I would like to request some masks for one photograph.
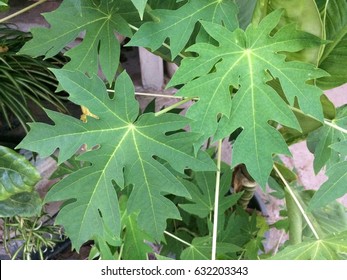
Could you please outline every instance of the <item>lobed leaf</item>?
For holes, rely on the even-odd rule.
[[[103,83],[97,76],[87,77],[82,73],[65,70],[53,70],[61,85],[70,95],[69,99],[76,104],[86,106],[97,118],[87,117],[87,123],[52,111],[46,111],[55,125],[37,123],[31,124],[31,130],[19,146],[39,153],[44,156],[52,153],[59,147],[58,163],[68,160],[84,143],[89,151],[78,157],[82,161],[90,162],[92,164],[73,173],[54,186],[47,195],[46,201],[67,201],[58,216],[56,221],[64,226],[76,249],[86,241],[99,236],[103,237],[108,231],[119,238],[120,230],[120,217],[117,194],[114,185],[124,188],[131,185],[132,189],[127,206],[127,213],[138,212],[138,226],[153,238],[159,240],[166,226],[166,220],[170,218],[179,219],[180,215],[175,205],[163,195],[170,194],[189,197],[189,193],[184,186],[158,159],[165,160],[176,172],[183,173],[185,168],[191,168],[195,170],[215,170],[215,164],[205,152],[199,152],[195,157],[192,145],[198,135],[185,132],[174,133],[189,124],[189,120],[177,114],[164,114],[156,117],[152,112],[138,116],[139,106],[134,97],[134,90],[131,80],[125,72],[120,75],[115,86],[115,96],[110,98]],[[106,224],[109,228],[106,233]]]
[[[327,71],[330,75],[330,76],[317,79],[317,85],[323,89],[330,89],[341,85],[347,82],[347,70],[345,61],[347,60],[347,0],[330,0],[319,6],[323,7],[321,12],[325,29],[326,37],[328,43],[325,47],[319,62],[319,67]]]
[[[128,45],[133,46],[140,46],[149,48],[153,51],[157,50],[164,42],[168,37],[170,40],[170,47],[172,60],[183,50],[194,30],[196,23],[200,20],[205,20],[225,25],[229,29],[233,30],[238,26],[237,17],[237,8],[233,1],[229,0],[191,0],[177,10],[158,9],[151,12],[152,15],[155,21],[143,24],[140,28],[134,35]]]
[[[347,231],[338,234],[334,234],[322,239],[305,241],[301,243],[296,245],[292,245],[287,247],[274,256],[272,259],[279,260],[332,260],[343,259],[347,252]]]
[[[314,158],[313,165],[315,173],[317,173],[326,165],[329,167],[339,161],[343,159],[336,150],[332,149],[332,145],[340,143],[347,140],[347,135],[344,133],[324,123],[324,126],[313,132],[308,136],[307,141],[307,145],[310,151],[314,154]],[[338,126],[342,128],[347,129],[347,107],[345,106],[337,108],[336,116],[331,122]]]
[[[91,0],[83,0],[79,1],[64,1],[57,10],[44,15],[50,25],[50,29],[38,27],[32,29],[33,39],[24,45],[20,52],[34,57],[43,55],[46,57],[51,57],[55,55],[76,39],[81,32],[86,32],[82,42],[65,53],[72,60],[63,68],[78,70],[91,75],[98,73],[98,65],[100,65],[102,71],[108,81],[112,82],[118,67],[120,52],[120,45],[114,32],[118,32],[126,36],[131,36],[131,31],[127,23],[121,15],[116,12],[124,3],[121,1],[102,1],[98,4]]]
[[[327,174],[329,178],[317,191],[313,197],[309,204],[309,208],[310,210],[322,207],[335,200],[341,197],[347,193],[347,161],[343,161],[331,166],[327,171]]]
[[[186,51],[198,53],[198,57],[184,59],[181,66],[169,84],[169,86],[186,83],[178,93],[179,96],[198,97],[199,101],[188,110],[187,116],[196,121],[191,125],[192,131],[203,134],[199,140],[198,144],[216,133],[219,118],[223,115],[216,138],[224,137],[241,127],[243,130],[236,140],[233,149],[233,166],[244,162],[252,177],[264,188],[273,165],[272,154],[277,153],[289,154],[288,147],[279,133],[268,122],[273,120],[283,125],[300,130],[297,120],[288,106],[268,83],[273,79],[279,79],[288,103],[293,106],[296,98],[303,111],[321,121],[323,117],[320,100],[321,90],[311,84],[307,81],[326,75],[324,71],[318,69],[312,65],[295,61],[287,61],[282,52],[294,52],[320,44],[320,39],[310,34],[296,30],[294,25],[286,25],[274,34],[270,36],[280,19],[282,14],[281,10],[276,10],[263,19],[257,26],[251,24],[245,32],[239,29],[231,32],[222,26],[207,22],[202,22],[203,28],[218,42],[218,46],[207,44],[195,44]],[[231,86],[238,91],[232,99],[230,90]]]

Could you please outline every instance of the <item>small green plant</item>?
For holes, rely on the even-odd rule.
[[[59,148],[58,164],[72,158],[82,145],[87,149],[77,160],[90,163],[63,179],[50,190],[44,201],[65,201],[55,221],[63,226],[77,251],[85,241],[94,240],[93,256],[98,255],[103,259],[146,259],[153,250],[158,258],[172,256],[177,259],[251,259],[266,258],[289,259],[341,259],[347,253],[347,226],[339,222],[347,217],[342,205],[330,208],[329,204],[346,193],[346,107],[336,108],[321,91],[347,82],[347,32],[347,0],[280,0],[236,1],[230,0],[148,1],[122,0],[116,1],[64,0],[58,9],[46,15],[50,28],[33,28],[33,37],[19,52],[27,55],[52,57],[84,31],[84,41],[64,54],[71,59],[62,69],[52,70],[64,90],[69,93],[69,100],[88,109],[85,122],[51,111],[45,110],[54,124],[33,123],[28,136],[18,145],[47,157]],[[167,97],[178,102],[159,111],[141,113],[131,79],[119,66],[120,44],[115,36],[115,31],[130,39],[128,46],[142,46],[179,65],[179,69],[167,86],[180,88],[176,95]],[[250,215],[237,204],[245,207],[254,190],[255,182],[265,193],[267,184],[286,200],[286,218],[280,225],[289,232],[290,239],[281,250],[262,254],[264,235],[269,226],[261,215]],[[314,155],[316,173],[326,165],[329,178],[316,193],[308,195],[295,185],[296,175],[279,162],[278,154],[291,155],[287,146],[309,138],[309,146]],[[222,140],[232,143],[232,163],[225,168],[221,162]],[[184,116],[171,112],[184,104],[189,107]],[[204,148],[206,143],[217,142],[217,147],[209,154]],[[333,213],[328,224],[323,213],[329,210]],[[105,81],[96,76],[101,68]],[[105,82],[114,83],[114,88],[106,88]],[[236,190],[229,194],[230,184]]]

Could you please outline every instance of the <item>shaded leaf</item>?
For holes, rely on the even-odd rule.
[[[197,44],[187,49],[200,55],[196,58],[188,58],[184,60],[169,85],[188,83],[178,92],[178,96],[199,97],[199,101],[188,109],[187,116],[195,120],[191,126],[192,130],[203,134],[198,144],[216,132],[218,116],[224,115],[216,138],[223,138],[242,126],[243,130],[236,140],[233,146],[233,167],[241,163],[245,163],[250,175],[264,188],[273,165],[272,156],[275,153],[289,154],[288,148],[280,134],[273,127],[268,124],[268,120],[274,120],[280,124],[299,129],[295,116],[286,104],[267,82],[273,78],[278,78],[288,101],[292,106],[296,97],[301,108],[306,113],[322,121],[323,116],[320,101],[321,90],[307,83],[307,81],[321,76],[326,73],[317,69],[312,65],[299,62],[285,62],[285,56],[278,53],[282,51],[294,52],[319,43],[318,39],[312,35],[303,32],[297,31],[293,25],[287,25],[272,36],[268,36],[277,24],[281,16],[281,11],[277,10],[265,18],[258,26],[250,25],[245,32],[239,29],[231,32],[221,26],[203,21],[203,26],[212,37],[218,41],[219,45]],[[238,90],[231,103],[230,89],[231,86]]]
[[[342,255],[346,255],[347,251],[347,231],[341,233],[328,236],[326,238],[318,240],[313,240],[305,241],[301,243],[296,245],[288,246],[270,259],[281,260],[333,260],[344,259]]]
[[[302,112],[297,110],[293,110],[294,113],[301,127],[301,131],[295,130],[295,129],[283,126],[279,130],[289,147],[291,145],[307,139],[309,134],[322,126],[321,122],[307,115]],[[336,110],[334,104],[323,94],[321,97],[321,105],[322,103],[324,117],[330,120],[336,118]]]
[[[180,208],[191,214],[196,215],[201,218],[205,218],[209,216],[214,209],[216,172],[196,172],[195,174],[193,183],[186,180],[184,183],[192,197],[188,201],[192,203],[179,204]],[[230,195],[231,181],[232,173],[229,168],[224,170],[225,171],[221,178],[220,194],[219,199],[219,213],[223,214],[226,210],[236,204],[242,193],[234,194]]]
[[[24,192],[29,193],[33,191],[36,184],[41,178],[39,173],[34,166],[31,165],[30,162],[25,159],[25,157],[6,147],[0,145],[0,201],[6,200],[12,196],[16,194]]]
[[[309,208],[310,210],[322,207],[338,198],[339,198],[347,193],[347,161],[343,161],[331,166],[327,171],[327,174],[329,178],[317,191],[313,197],[309,204]]]
[[[180,219],[177,207],[163,195],[190,196],[182,183],[162,164],[156,160],[157,157],[166,161],[172,168],[181,173],[187,168],[198,170],[215,170],[215,165],[205,152],[199,152],[195,158],[192,143],[198,138],[195,134],[183,132],[171,134],[169,132],[177,131],[188,124],[189,120],[179,115],[171,114],[164,114],[156,117],[153,113],[145,114],[138,117],[139,106],[134,97],[134,88],[129,77],[125,72],[117,79],[114,98],[110,99],[103,82],[96,76],[89,78],[81,73],[64,70],[54,70],[55,74],[58,78],[61,85],[70,95],[69,99],[76,104],[85,106],[99,119],[87,117],[87,123],[52,111],[46,111],[55,124],[51,125],[37,123],[31,124],[31,130],[27,136],[19,145],[43,155],[49,155],[59,148],[59,163],[69,159],[84,143],[89,151],[80,156],[79,160],[90,162],[91,166],[84,167],[65,178],[53,187],[47,195],[46,201],[67,200],[56,221],[64,226],[76,249],[83,243],[96,236],[104,236],[106,224],[115,236],[119,236],[121,228],[117,194],[112,182],[122,188],[133,185],[127,207],[128,214],[139,211],[138,222],[139,227],[157,240],[161,239],[168,218]]]
[[[256,7],[257,0],[236,0],[235,2],[238,6],[239,8],[238,19],[240,27],[241,28],[245,30],[250,23],[252,19],[254,11],[255,5]]]
[[[313,132],[308,136],[307,141],[307,145],[310,151],[314,153],[314,160],[313,165],[315,173],[318,173],[326,164],[328,167],[342,159],[338,152],[331,148],[331,145],[339,142],[347,140],[347,135],[340,131],[324,123],[324,126]],[[347,106],[337,108],[337,113],[335,118],[331,122],[340,127],[347,129]]]
[[[123,254],[122,252],[123,259],[130,260],[148,260],[148,253],[154,252],[150,246],[149,242],[153,240],[144,232],[139,228],[137,221],[137,216],[134,212],[130,215],[126,214],[126,216],[124,219],[124,223],[126,230],[124,240]]]
[[[0,201],[0,217],[11,217],[15,216],[28,217],[36,216],[40,214],[42,209],[42,201],[39,195],[36,191],[31,192],[23,192],[15,194],[5,200]]]
[[[182,251],[180,258],[182,260],[211,260],[212,244],[212,237],[208,236],[204,236],[206,237],[197,237],[193,239],[191,246]],[[241,248],[235,245],[228,243],[217,243],[217,255],[236,252],[241,250]]]
[[[65,1],[60,5],[58,9],[50,13],[45,14],[46,19],[50,25],[49,29],[40,27],[32,29],[33,39],[26,43],[20,52],[34,57],[43,55],[46,57],[52,57],[77,38],[81,32],[86,32],[82,42],[65,53],[72,60],[63,67],[69,69],[79,70],[90,75],[98,73],[98,64],[109,82],[113,81],[119,63],[120,49],[120,45],[115,35],[115,31],[127,36],[131,36],[131,31],[127,23],[121,15],[116,12],[124,2],[120,1],[102,1],[98,4],[91,0],[86,0],[81,7],[76,7],[79,1]]]
[[[191,0],[177,10],[169,10],[163,9],[153,10],[151,13],[155,21],[143,24],[140,28],[134,35],[131,40],[127,45],[134,46],[140,46],[149,48],[153,51],[157,50],[164,42],[168,37],[170,40],[171,58],[174,59],[185,46],[189,39],[193,31],[196,24],[199,20],[204,20],[213,22],[224,25],[231,30],[233,30],[238,26],[237,17],[237,8],[233,1],[229,0]]]
[[[143,18],[144,11],[147,3],[149,1],[147,0],[131,0],[134,5],[138,11],[141,19]]]
[[[341,85],[347,82],[347,69],[346,65],[347,55],[347,0],[329,0],[327,7],[324,2],[323,10],[321,12],[325,28],[326,38],[328,42],[320,59],[319,63],[319,67],[327,71],[331,75],[317,79],[317,85],[323,89],[330,89]]]
[[[346,157],[347,155],[347,140],[343,140],[345,141],[338,142],[331,145],[330,144],[330,148],[331,148],[341,154],[341,156]]]

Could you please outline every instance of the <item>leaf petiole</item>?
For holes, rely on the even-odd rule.
[[[316,230],[308,216],[302,206],[291,187],[290,186],[277,167],[274,165],[273,167],[275,171],[278,175],[286,187],[290,195],[299,209],[304,218],[312,232],[316,239],[319,240],[320,238]]]
[[[212,246],[212,255],[211,260],[216,260],[217,237],[218,227],[218,213],[220,186],[220,179],[221,171],[220,173],[221,167],[221,158],[222,144],[222,140],[218,140],[217,160],[217,167],[216,178],[215,191],[214,212],[213,225]]]
[[[47,1],[48,0],[41,0],[37,2],[16,12],[4,18],[0,19],[0,23],[6,22],[7,21],[11,19],[28,11],[39,5],[40,5]]]
[[[345,134],[347,134],[347,130],[339,126],[328,120],[324,120],[324,123],[329,126]]]
[[[184,244],[190,247],[191,246],[192,246],[191,244],[174,235],[167,231],[164,231],[164,235],[165,234],[182,243],[183,244]]]
[[[194,98],[186,98],[188,99],[184,99],[176,103],[161,110],[155,113],[155,116],[158,116],[168,112],[178,107],[179,106],[184,104],[192,100]]]

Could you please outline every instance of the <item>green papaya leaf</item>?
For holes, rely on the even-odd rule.
[[[216,172],[196,172],[195,174],[193,183],[188,181],[184,182],[191,196],[191,198],[187,200],[191,203],[179,204],[179,207],[191,214],[196,215],[201,218],[205,218],[209,216],[214,209],[215,192],[215,188]],[[229,170],[225,169],[225,171],[221,178],[220,194],[219,199],[219,212],[222,213],[227,209],[231,207],[236,204],[242,193],[234,194],[230,195],[229,192],[231,187],[232,171],[228,168]]]
[[[181,252],[180,259],[183,260],[211,260],[212,242],[212,237],[208,236],[204,236],[206,237],[197,237],[193,239],[191,246],[190,246]],[[217,243],[217,255],[221,254],[237,252],[241,250],[241,248],[235,245],[228,243]]]
[[[330,146],[331,148],[339,153],[340,153],[341,156],[346,157],[347,155],[347,140],[343,140],[345,141],[338,142],[331,145]]]
[[[34,166],[31,165],[30,162],[25,159],[25,157],[6,147],[0,145],[0,201],[6,200],[12,196],[19,193],[26,192],[32,192],[36,184],[41,178],[39,173]]]
[[[338,234],[333,234],[322,239],[316,240],[310,240],[294,245],[288,246],[271,258],[275,260],[333,260],[344,259],[343,256],[347,254],[347,230]]]
[[[343,161],[331,166],[326,172],[329,178],[318,190],[313,197],[309,204],[309,208],[310,210],[318,208],[324,206],[330,202],[335,200],[339,198],[347,193],[347,161]]]
[[[301,131],[295,130],[295,129],[283,126],[279,130],[288,145],[289,146],[296,143],[306,140],[309,134],[322,126],[321,122],[307,115],[302,112],[297,110],[293,110],[294,113],[301,127]],[[322,103],[324,117],[331,120],[336,117],[336,110],[334,104],[323,94],[321,97],[321,105]]]
[[[78,37],[80,33],[86,31],[82,42],[64,53],[72,59],[63,68],[68,69],[78,70],[91,75],[98,73],[98,65],[100,66],[103,73],[108,81],[112,82],[118,67],[120,54],[120,44],[115,35],[115,31],[127,36],[133,35],[130,28],[122,16],[116,12],[124,3],[124,1],[102,1],[98,4],[92,0],[85,0],[80,8],[76,8],[78,2],[74,1],[65,1],[60,5],[58,9],[50,13],[45,14],[46,19],[50,25],[49,29],[40,27],[32,29],[33,39],[26,43],[20,52],[34,57],[43,55],[47,58],[55,55]]]
[[[340,232],[347,231],[347,215],[346,208],[340,203],[336,201],[333,201],[319,208],[313,209],[309,215],[311,215],[313,224],[318,226],[321,233],[327,235]],[[312,199],[316,192],[317,191],[311,190],[305,190],[298,193],[303,202],[303,206],[307,207]],[[303,236],[313,237],[311,229],[307,225],[303,232]]]
[[[347,135],[341,131],[331,126],[324,124],[324,126],[313,132],[308,136],[307,141],[307,145],[309,149],[314,155],[314,160],[313,165],[315,173],[318,173],[326,164],[328,167],[343,159],[338,152],[331,148],[331,145],[347,140]],[[338,108],[337,109],[336,117],[331,122],[336,125],[342,128],[347,129],[347,106],[343,106]]]
[[[257,25],[265,16],[277,9],[283,9],[284,13],[280,20],[275,30],[279,29],[288,24],[295,24],[299,30],[307,32],[323,39],[324,33],[323,25],[319,11],[314,0],[261,0],[257,2],[252,22]],[[287,54],[287,58],[313,63],[311,64],[317,65],[320,57],[321,50],[323,46],[317,46],[313,48],[308,48],[299,52]]]
[[[16,216],[27,217],[31,217],[36,216],[40,214],[42,209],[42,201],[37,191],[31,192],[23,192],[15,194],[5,200],[0,201],[0,217],[11,217]]]
[[[143,16],[146,5],[148,1],[149,0],[131,0],[134,6],[135,6],[139,13],[141,20],[143,19]]]
[[[157,50],[165,41],[168,37],[170,41],[171,56],[172,60],[183,50],[194,30],[196,23],[200,20],[204,20],[213,22],[224,25],[231,30],[233,30],[238,26],[237,17],[237,8],[234,2],[230,0],[189,0],[186,4],[176,10],[158,9],[151,12],[152,15],[155,20],[154,22],[148,22],[142,25],[139,30],[135,33],[131,40],[127,45],[132,46],[140,46],[149,48],[153,51]]]
[[[157,158],[164,160],[175,170],[182,174],[187,167],[197,171],[216,170],[215,164],[206,153],[201,151],[195,156],[192,144],[198,137],[192,132],[177,132],[190,123],[187,118],[174,114],[164,114],[157,116],[151,112],[138,117],[139,105],[134,96],[134,87],[128,75],[124,72],[118,78],[115,85],[115,96],[110,99],[103,81],[96,76],[89,78],[82,73],[65,70],[53,70],[61,85],[70,94],[69,99],[76,104],[86,106],[95,117],[88,117],[86,122],[55,112],[47,111],[48,115],[53,121],[54,125],[38,123],[30,124],[31,131],[18,146],[37,152],[42,155],[50,155],[59,147],[58,163],[62,163],[74,155],[83,144],[88,150],[78,159],[92,164],[69,175],[53,187],[46,196],[46,201],[54,201],[67,200],[57,217],[56,222],[63,225],[75,248],[79,248],[84,242],[98,236],[104,236],[106,224],[110,232],[119,237],[121,229],[117,194],[114,184],[122,188],[133,185],[127,207],[128,213],[138,212],[138,226],[156,240],[160,240],[169,218],[180,219],[179,211],[173,203],[163,195],[172,194],[189,198],[189,194],[184,186]]]
[[[327,44],[321,57],[319,63],[319,67],[327,71],[331,75],[317,79],[317,85],[323,89],[330,89],[341,85],[347,82],[347,69],[346,65],[347,55],[347,0],[330,0],[328,1],[324,1],[323,10],[321,12],[325,29]]]
[[[155,241],[147,234],[139,228],[137,221],[137,214],[133,213],[130,215],[126,215],[125,220],[124,218],[125,232],[123,252],[122,255],[123,259],[130,260],[148,260],[148,253],[154,252],[149,243]]]
[[[192,131],[203,134],[197,146],[210,136],[215,134],[218,124],[218,117],[224,116],[220,122],[219,132],[214,137],[218,139],[223,138],[241,127],[243,130],[236,140],[233,146],[233,158],[232,167],[244,162],[251,176],[264,188],[273,166],[273,153],[289,154],[288,147],[279,133],[268,122],[273,120],[283,125],[300,130],[297,120],[288,106],[267,82],[273,78],[278,78],[288,101],[292,106],[296,97],[303,111],[321,121],[323,117],[320,100],[321,90],[313,85],[309,85],[306,81],[325,75],[324,71],[319,70],[312,65],[300,62],[286,61],[281,51],[294,52],[320,43],[319,39],[312,35],[296,30],[294,25],[286,25],[272,36],[268,36],[276,26],[282,14],[279,9],[264,18],[258,26],[250,25],[245,32],[239,29],[231,32],[222,26],[206,22],[201,23],[207,32],[219,43],[218,47],[207,44],[198,44],[194,45],[186,50],[198,53],[198,57],[184,59],[180,67],[168,85],[187,84],[178,92],[179,96],[196,97],[200,99],[187,111],[187,116],[196,121],[191,125]],[[230,90],[231,86],[238,90],[231,100]]]
[[[256,7],[257,0],[237,0],[235,1],[238,6],[239,10],[238,17],[240,28],[244,29],[245,30],[250,23],[252,19],[254,11],[255,5]]]

